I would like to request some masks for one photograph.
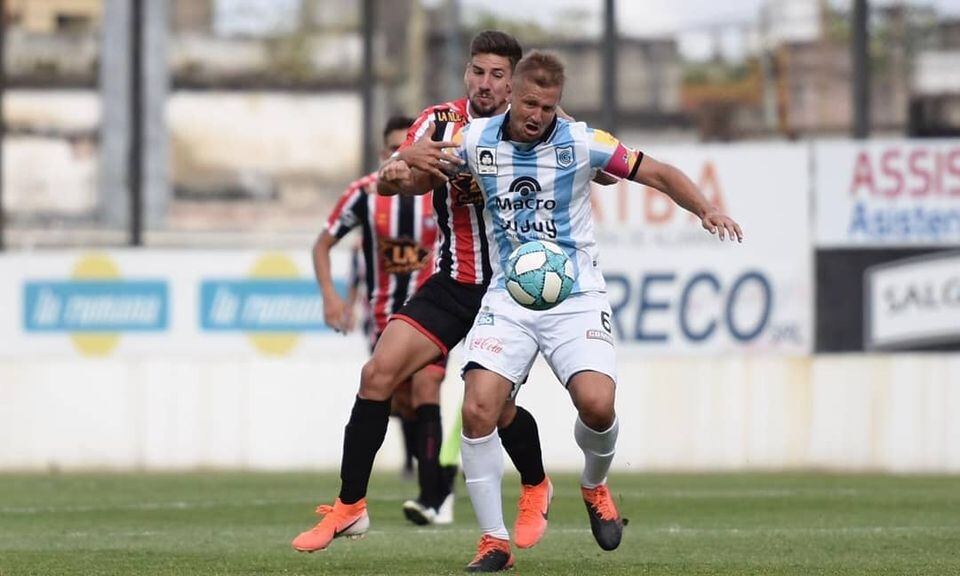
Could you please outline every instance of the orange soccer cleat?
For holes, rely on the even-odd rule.
[[[532,547],[538,543],[547,529],[549,509],[553,494],[552,482],[546,476],[541,483],[534,486],[522,485],[520,499],[518,503],[518,512],[514,529],[514,540],[518,548],[524,549]]]
[[[311,529],[302,533],[295,538],[292,543],[293,548],[302,552],[312,552],[325,549],[334,538],[343,537],[357,538],[361,537],[367,532],[370,523],[366,508],[365,498],[353,504],[345,504],[338,498],[333,506],[327,505],[319,505],[316,510],[317,514],[323,516],[322,520]]]
[[[581,486],[581,492],[589,515],[592,532],[599,546],[604,550],[608,551],[616,549],[620,543],[625,522],[621,517],[606,484],[602,484],[593,488],[588,488]]]
[[[510,550],[509,541],[497,538],[488,534],[484,534],[479,542],[477,554],[467,567],[467,572],[495,572],[508,570],[513,567],[515,559]]]

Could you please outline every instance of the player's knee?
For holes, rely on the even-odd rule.
[[[395,374],[374,357],[371,357],[364,365],[361,371],[360,396],[363,398],[373,400],[386,400],[391,396],[396,384]]]
[[[608,429],[613,423],[615,419],[615,413],[614,406],[612,401],[606,401],[601,398],[592,398],[580,403],[578,407],[578,414],[582,422],[588,427],[597,431],[602,431]]]
[[[482,400],[465,400],[462,407],[462,421],[464,434],[473,438],[489,435],[495,429],[499,415],[499,411],[493,403],[486,402]]]

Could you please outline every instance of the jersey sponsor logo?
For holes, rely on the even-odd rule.
[[[538,210],[543,209],[551,211],[556,208],[556,200],[550,199],[536,198],[536,193],[542,190],[541,184],[535,178],[528,176],[521,176],[512,181],[508,190],[513,193],[519,192],[520,197],[508,198],[496,198],[495,202],[499,212],[512,212],[522,210]],[[556,239],[557,235],[557,227],[554,219],[529,218],[522,220],[501,216],[499,222],[502,229],[526,239],[531,237]]]
[[[478,326],[485,325],[494,325],[494,314],[488,310],[482,310],[477,317],[476,323]]]
[[[569,168],[574,162],[573,146],[568,146],[566,147],[560,147],[556,149],[556,157],[557,165],[562,168]]]
[[[478,146],[476,150],[477,158],[477,173],[483,175],[493,175],[497,174],[496,148],[488,147],[482,147]]]
[[[378,238],[378,250],[384,263],[384,271],[389,274],[408,274],[420,269],[424,266],[429,256],[429,251],[415,241],[408,238]]]
[[[522,195],[525,196],[531,193],[540,192],[542,189],[541,184],[535,178],[527,176],[521,176],[512,181],[509,187],[509,192],[518,192]]]
[[[533,238],[543,238],[556,239],[558,234],[556,224],[554,219],[543,220],[533,219],[529,219],[521,221],[501,219],[501,227],[508,232],[511,231],[522,239]]]
[[[436,121],[440,122],[461,123],[465,121],[463,115],[456,111],[452,110],[437,110],[434,115]]]
[[[451,187],[453,191],[454,203],[458,206],[483,205],[483,197],[481,189],[471,174],[462,174],[451,181]]]
[[[600,330],[591,329],[586,331],[586,338],[589,339],[600,340],[608,343],[609,344],[613,345],[613,340],[612,336]]]
[[[526,209],[527,210],[537,210],[541,209],[552,210],[556,209],[556,202],[554,199],[534,198],[533,197],[527,198],[519,197],[521,198],[495,198],[496,204],[500,211],[506,211]]]

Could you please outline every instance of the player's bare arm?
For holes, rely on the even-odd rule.
[[[347,333],[352,327],[352,308],[337,292],[332,281],[330,259],[329,255],[332,248],[340,240],[325,230],[318,238],[314,245],[312,252],[315,276],[323,297],[325,323],[339,333]]]
[[[742,242],[743,234],[739,225],[731,218],[723,213],[716,207],[710,204],[694,183],[681,171],[672,165],[658,161],[647,155],[639,160],[640,164],[633,175],[632,180],[663,192],[669,196],[675,203],[699,217],[704,228],[712,234],[717,234],[721,242],[727,237]]]

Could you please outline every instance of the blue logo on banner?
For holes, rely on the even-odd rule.
[[[24,284],[24,298],[23,321],[25,332],[108,333],[133,332],[154,332],[166,330],[168,325],[169,300],[167,283],[163,281],[111,280],[76,280],[72,281],[29,281]]]
[[[200,324],[204,331],[251,332],[325,332],[330,330],[324,323],[322,299],[313,280],[301,279],[256,279],[232,280],[206,280],[201,283],[200,307]]]

